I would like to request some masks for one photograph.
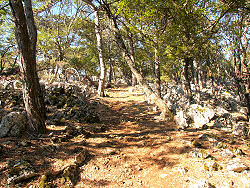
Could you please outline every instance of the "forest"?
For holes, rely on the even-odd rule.
[[[212,187],[238,187],[247,188],[250,183],[250,146],[249,142],[250,128],[250,108],[249,19],[249,2],[245,0],[76,0],[0,0],[0,171],[0,187],[37,187],[41,188],[58,187],[191,187],[195,188]]]

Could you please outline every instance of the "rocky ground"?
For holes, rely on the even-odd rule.
[[[191,126],[181,129],[174,121],[162,122],[158,120],[159,113],[154,107],[146,102],[143,94],[140,90],[126,87],[109,89],[106,98],[92,98],[84,103],[85,98],[71,93],[72,100],[68,100],[69,89],[62,90],[54,89],[47,96],[46,100],[48,107],[48,119],[47,123],[48,133],[32,139],[29,135],[24,135],[20,138],[10,137],[0,138],[0,187],[177,187],[234,187],[247,188],[250,184],[250,162],[249,157],[250,151],[248,134],[236,135],[230,130],[212,126],[197,128]],[[2,112],[1,118],[5,116],[8,110],[20,110],[22,106],[16,108],[16,103],[21,103],[16,97],[8,99],[13,102]]]

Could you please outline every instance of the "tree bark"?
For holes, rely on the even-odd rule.
[[[11,0],[9,1],[15,25],[15,34],[18,46],[20,53],[20,60],[19,65],[22,76],[23,94],[23,98],[28,119],[28,125],[27,129],[35,134],[45,133],[46,129],[45,122],[46,116],[46,112],[43,93],[40,86],[38,77],[36,69],[36,52],[37,32],[33,16],[31,0],[27,0],[21,1]]]
[[[185,58],[184,59],[184,65],[183,69],[184,81],[184,88],[189,100],[190,103],[192,100],[192,95],[190,82],[189,73],[189,66],[192,62],[192,58],[187,57]]]
[[[113,68],[112,64],[112,60],[110,57],[109,62],[109,67],[108,78],[108,82],[111,83],[112,82]]]
[[[195,58],[193,62],[194,72],[194,81],[196,93],[198,98],[198,102],[200,102],[200,96],[201,98],[200,93],[200,85],[199,80],[200,82],[199,77],[200,73],[199,75],[199,69],[198,62]]]
[[[130,52],[131,59],[135,66],[136,63],[135,60],[135,50],[133,42],[133,38],[131,37],[133,37],[131,33],[130,33],[128,37],[129,40]],[[137,85],[137,80],[136,76],[132,73],[132,83],[131,81],[132,85],[133,86]]]
[[[95,6],[94,10],[95,24],[95,31],[97,42],[98,53],[99,57],[100,69],[100,73],[98,89],[98,96],[103,97],[104,95],[105,80],[106,74],[106,69],[104,59],[103,44],[101,31],[100,27],[99,14],[98,10]]]
[[[161,78],[160,69],[160,64],[159,57],[158,53],[159,53],[157,48],[155,48],[155,64],[154,62],[155,68],[155,76],[156,82],[155,80],[156,88],[156,93],[160,98],[161,96],[161,80],[160,76]]]
[[[248,66],[248,64],[246,60],[247,56],[247,50],[249,42],[249,38],[248,40],[247,35],[248,27],[246,27],[243,33],[243,37],[244,45],[242,46],[243,50],[241,57],[242,69],[243,80],[245,81],[245,94],[244,92],[245,99],[248,109],[248,119],[250,123],[250,76]]]

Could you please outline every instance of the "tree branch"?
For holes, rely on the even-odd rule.
[[[0,8],[0,9],[4,9],[6,7],[10,5],[10,3],[9,3],[1,7]]]

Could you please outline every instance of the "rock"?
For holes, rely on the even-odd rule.
[[[64,167],[63,174],[63,179],[64,177],[66,181],[72,183],[74,185],[76,183],[78,175],[78,167],[75,165],[71,165],[67,166],[65,169]]]
[[[180,110],[182,111],[177,112],[176,116],[174,116],[174,119],[175,121],[180,127],[181,128],[185,129],[186,128],[189,126],[186,119],[184,112],[185,111]]]
[[[190,188],[213,188],[216,186],[214,186],[207,181],[208,180],[203,179],[196,182],[196,183],[190,186]]]
[[[29,162],[25,160],[21,159],[20,159],[15,162],[16,161],[8,161],[8,174],[9,178],[7,180],[8,184],[17,183],[18,183],[25,180],[33,177],[38,175],[39,174],[35,173],[33,168]]]
[[[39,188],[46,188],[47,185],[48,187],[47,180],[47,175],[42,175],[40,179],[40,181],[38,185]]]
[[[234,159],[228,162],[227,166],[227,170],[237,172],[241,172],[248,169],[248,168],[244,163],[240,161],[241,160],[237,158],[235,159]]]
[[[246,155],[247,154],[243,152],[242,149],[240,149],[236,147],[236,148],[233,149],[234,154],[238,156]]]
[[[236,156],[234,154],[231,150],[227,149],[223,149],[220,153],[221,156],[226,157],[232,158]]]
[[[88,151],[84,149],[77,155],[76,154],[75,160],[75,164],[79,166],[80,166],[84,163],[87,158],[88,154]]]
[[[234,187],[234,182],[231,180],[227,181],[225,181],[222,183],[224,184],[219,187],[221,188],[234,188],[235,186]]]
[[[202,144],[198,141],[196,141],[196,140],[192,142],[192,144],[193,146],[198,148],[202,148]]]
[[[237,111],[242,114],[246,116],[248,112],[248,108],[246,107],[238,106],[238,107]]]
[[[220,148],[224,149],[228,148],[228,145],[226,143],[220,142],[216,142],[212,145],[218,148]]]
[[[25,129],[27,123],[27,119],[25,115],[23,113],[19,112],[12,112],[3,117],[0,126],[0,138],[8,136],[12,136],[14,137],[19,136],[21,132]]]
[[[178,172],[182,175],[185,175],[188,171],[188,169],[184,167],[175,167],[177,168],[173,168],[173,170]]]
[[[199,136],[199,138],[200,140],[214,142],[218,140],[216,139],[215,136],[207,134],[203,134]]]
[[[200,128],[205,124],[206,124],[214,117],[215,113],[216,112],[212,109],[208,107],[203,107],[200,105],[196,104],[192,104],[188,109],[187,115],[193,120],[195,128]]]
[[[231,114],[232,116],[232,120],[236,122],[243,121],[247,122],[248,120],[248,119],[247,115],[246,115],[239,113],[233,113]]]
[[[106,154],[109,155],[113,155],[117,154],[117,153],[116,149],[112,148],[107,148],[106,150]]]
[[[228,111],[223,108],[219,106],[218,105],[215,109],[216,115],[221,116],[224,114],[229,113]]]
[[[235,135],[240,136],[247,136],[248,135],[247,124],[243,122],[239,122],[238,124],[234,125],[233,130],[233,132],[231,132]]]
[[[217,171],[222,170],[222,168],[217,162],[213,160],[208,160],[210,161],[206,161],[206,163],[204,165],[204,169],[208,171]]]
[[[213,127],[219,128],[230,127],[231,129],[232,125],[232,115],[228,113],[227,113],[225,114],[224,114],[216,119],[213,125]]]
[[[206,152],[208,151],[201,149],[195,148],[191,151],[190,151],[189,155],[192,157],[197,158],[201,158],[206,159],[210,157],[212,157],[209,152]]]

